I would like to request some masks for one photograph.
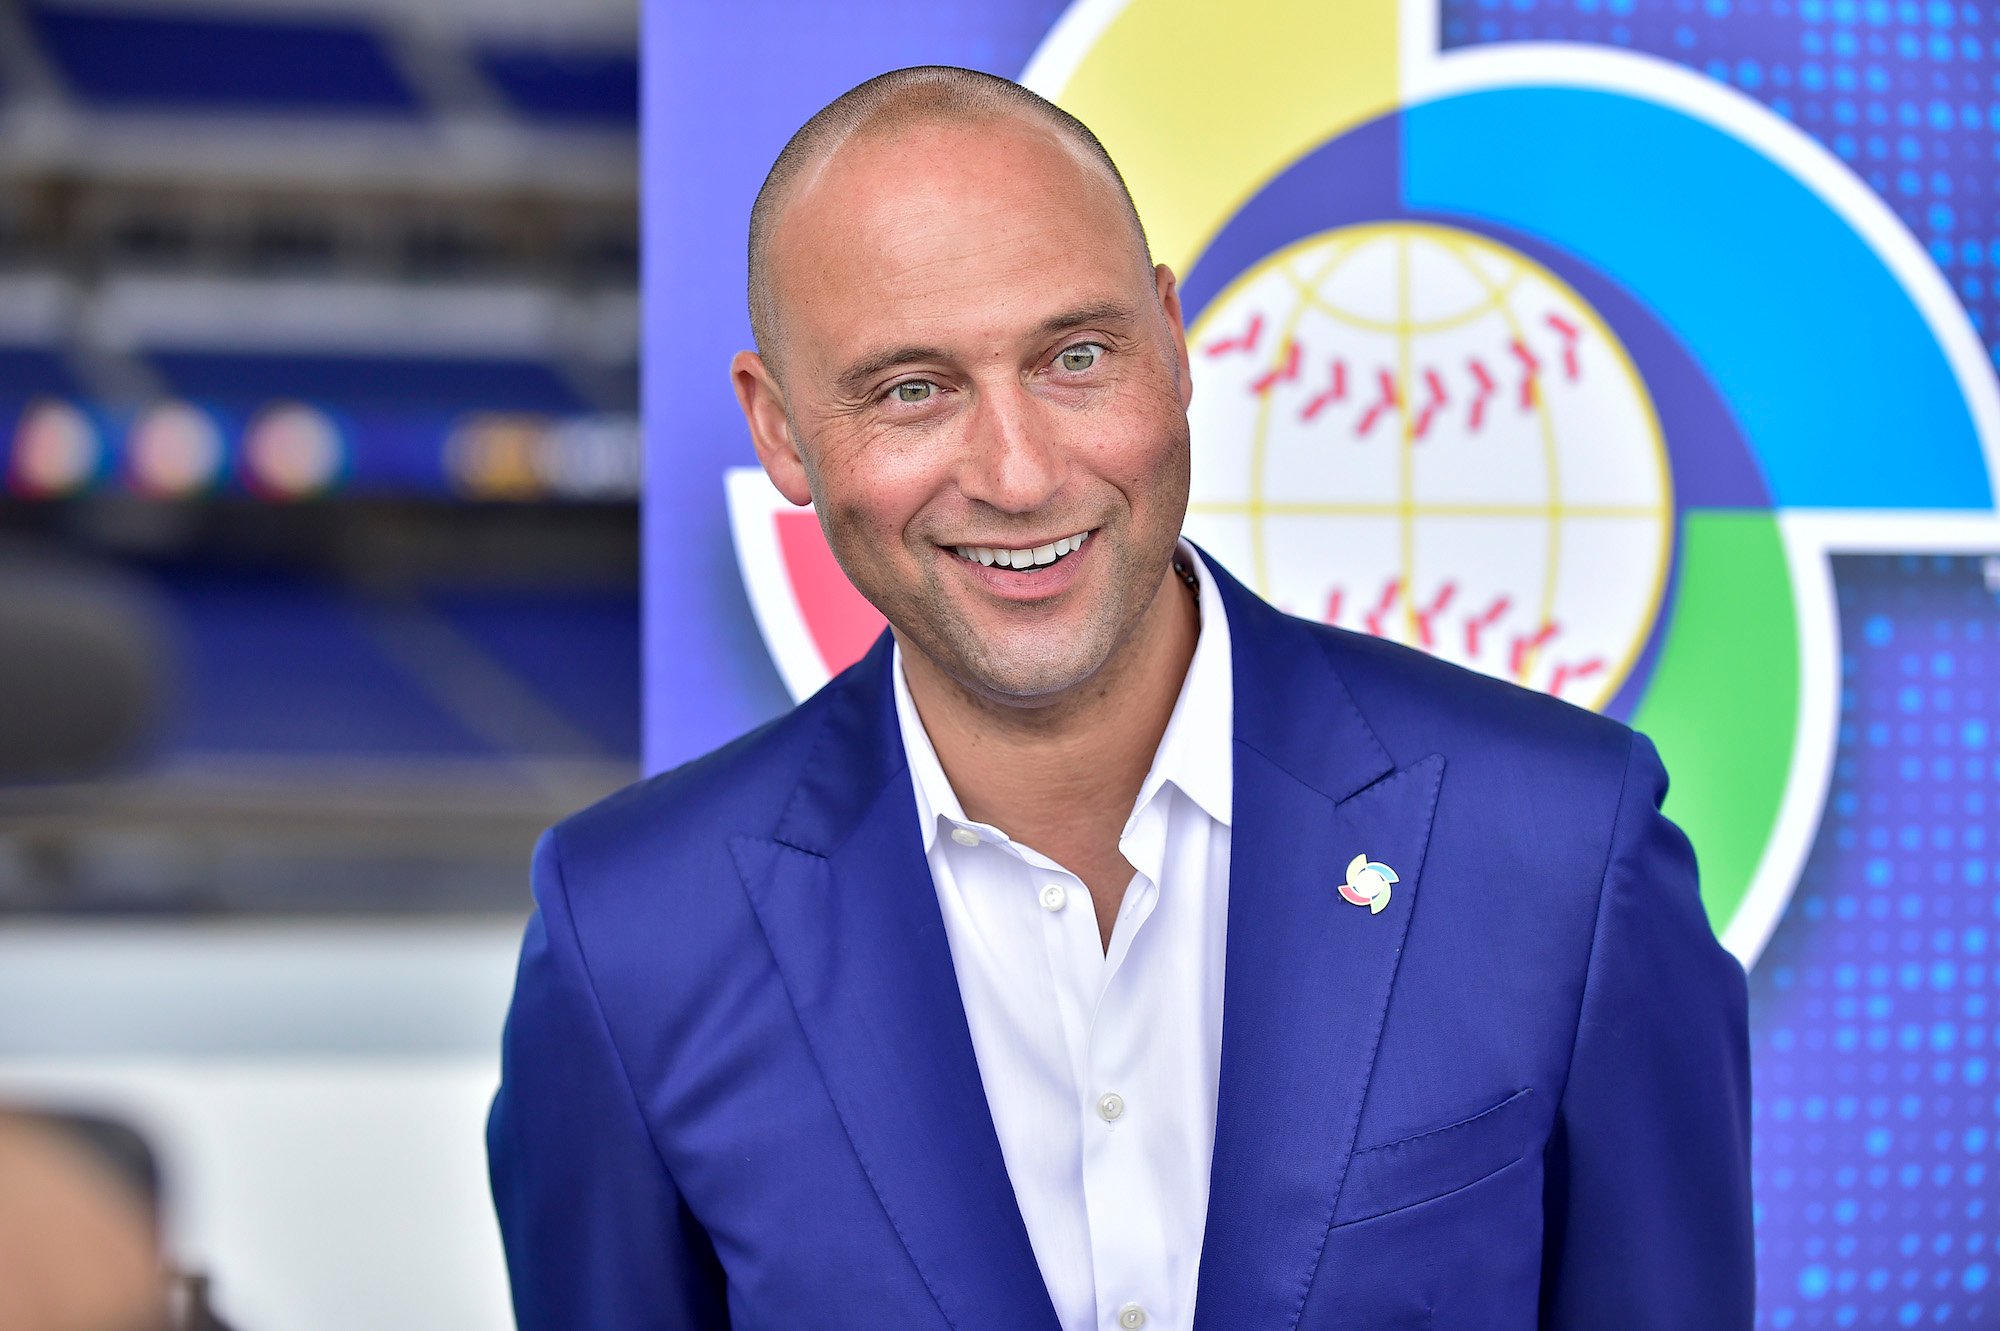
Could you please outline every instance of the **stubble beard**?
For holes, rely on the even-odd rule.
[[[904,635],[967,693],[984,702],[1010,706],[1037,706],[1071,692],[1098,672],[1114,652],[1134,616],[1119,598],[1101,592],[1079,620],[1054,615],[1041,624],[986,631],[974,625],[941,587],[928,587],[912,631]],[[1112,588],[1129,587],[1136,571],[1124,567],[1108,570]],[[1117,562],[1132,563],[1129,547]],[[1112,541],[1099,553],[1110,553]]]
[[[918,592],[902,606],[882,608],[900,636],[973,698],[989,705],[1035,708],[1072,696],[1096,676],[1109,683],[1123,649],[1137,637],[1158,594],[1179,537],[1179,520],[1159,539],[1107,524],[1092,536],[1098,560],[1109,558],[1112,565],[1089,571],[1098,598],[1077,622],[1063,623],[1059,615],[1031,628],[986,632],[973,623],[943,584],[943,574],[932,565]],[[1178,518],[1184,518],[1190,480],[1189,434],[1184,418],[1166,464],[1175,471],[1163,479],[1168,490],[1155,497]]]

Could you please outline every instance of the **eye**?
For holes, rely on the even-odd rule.
[[[1104,349],[1101,345],[1092,343],[1076,344],[1058,354],[1058,363],[1064,370],[1075,373],[1086,371],[1094,367],[1104,354]]]
[[[889,389],[889,396],[896,402],[906,404],[919,404],[929,400],[935,394],[936,386],[929,381],[918,380],[900,383]]]

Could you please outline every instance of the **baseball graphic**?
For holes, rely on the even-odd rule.
[[[1424,222],[1350,225],[1310,237],[1254,264],[1210,305],[1192,331],[1194,474],[1188,533],[1284,609],[1413,646],[1589,707],[1602,707],[1630,671],[1655,621],[1672,554],[1673,506],[1664,442],[1647,389],[1611,330],[1571,288],[1535,262],[1485,236]]]

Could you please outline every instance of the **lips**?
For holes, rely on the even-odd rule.
[[[940,547],[940,554],[945,555],[964,578],[990,598],[1024,605],[1049,603],[1064,596],[1094,560],[1096,528],[1033,546],[1009,547],[975,545]]]
[[[1091,532],[1087,531],[1036,546],[1015,548],[960,545],[951,547],[960,558],[985,566],[1025,570],[1049,566],[1081,547]]]

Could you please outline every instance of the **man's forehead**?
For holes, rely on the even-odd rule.
[[[1036,277],[1025,265],[1049,263],[1040,280],[1059,283],[1066,271],[1107,261],[1133,277],[1148,272],[1143,247],[1116,183],[1046,128],[1010,116],[1005,123],[958,120],[910,126],[844,142],[810,177],[803,177],[771,234],[773,294],[786,305],[860,287],[885,298],[917,288],[942,299],[956,286],[994,277],[994,267],[1022,266],[1021,281]]]
[[[1121,206],[1118,187],[1105,170],[1048,127],[1015,112],[930,114],[922,119],[862,126],[829,147],[817,162],[799,173],[785,199],[774,229],[775,237],[795,236],[905,207],[956,203],[971,209],[996,197],[1047,198],[1052,190],[1071,197],[1083,209]]]

